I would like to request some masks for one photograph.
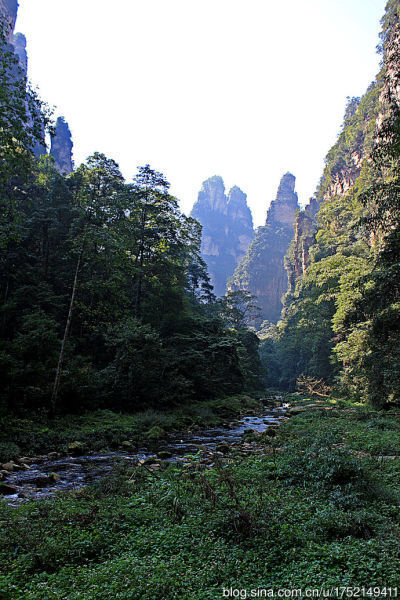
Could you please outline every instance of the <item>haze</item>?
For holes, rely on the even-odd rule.
[[[280,3],[267,0],[119,0],[21,0],[17,28],[28,37],[29,75],[48,103],[56,105],[56,115],[65,115],[73,132],[75,164],[79,163],[97,149],[118,161],[125,176],[130,180],[138,166],[147,163],[164,172],[186,213],[190,211],[203,180],[215,174],[223,176],[227,188],[235,184],[245,190],[257,226],[264,221],[267,207],[275,195],[281,175],[288,170],[295,174],[300,201],[304,204],[313,193],[322,173],[324,156],[336,139],[343,116],[347,96],[362,95],[380,67],[375,48],[378,42],[379,23],[385,4],[384,0],[290,0]]]

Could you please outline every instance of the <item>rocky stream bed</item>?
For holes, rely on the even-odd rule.
[[[233,447],[241,447],[246,450],[245,436],[252,432],[256,435],[277,426],[285,417],[287,405],[282,405],[274,408],[267,408],[257,416],[246,416],[223,427],[215,427],[196,432],[190,432],[171,435],[166,438],[139,448],[114,451],[83,453],[79,452],[79,446],[69,454],[52,453],[34,457],[24,457],[2,465],[0,487],[0,492],[8,503],[15,506],[28,499],[42,499],[47,498],[61,491],[73,490],[92,483],[110,473],[119,461],[127,461],[133,465],[142,464],[154,469],[159,468],[161,461],[188,462],[188,455],[198,454],[201,463],[212,467],[216,458],[225,454]]]

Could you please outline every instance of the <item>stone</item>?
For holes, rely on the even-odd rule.
[[[21,470],[22,468],[22,467],[13,461],[9,461],[9,462],[2,464],[2,469],[5,471],[11,472]]]
[[[18,493],[18,488],[15,486],[7,484],[1,483],[0,484],[0,494],[3,495],[13,495]]]
[[[34,478],[29,483],[33,483],[36,487],[41,488],[45,487],[54,483],[55,479],[50,475],[46,476],[38,476]]]
[[[154,462],[157,458],[154,456],[152,456],[145,459],[140,460],[139,463],[142,465],[146,465],[146,466],[154,463]]]
[[[69,175],[73,170],[72,152],[73,146],[72,138],[68,123],[65,121],[64,117],[58,117],[56,124],[54,133],[51,138],[51,147],[50,154],[54,159],[54,167],[63,175]]]
[[[121,442],[121,446],[126,449],[132,449],[132,442],[128,440],[125,440]]]
[[[222,452],[220,453],[225,454],[229,452],[230,448],[229,444],[226,442],[221,442],[217,444],[216,449],[217,452]]]
[[[163,451],[159,451],[157,455],[159,459],[168,459],[172,457],[173,456],[172,452],[165,450],[161,450]]]
[[[288,411],[287,411],[289,415],[294,415],[306,412],[308,408],[299,406],[300,407],[293,407],[288,409]]]
[[[201,254],[207,265],[211,283],[214,287],[214,292],[218,297],[225,294],[228,281],[246,250],[253,237],[253,222],[251,212],[247,204],[247,196],[239,187],[234,186],[226,196],[224,182],[220,176],[214,176],[204,181],[197,200],[192,209],[191,216],[200,222],[203,228],[202,233]]]
[[[165,432],[161,427],[157,426],[153,426],[150,430],[145,433],[145,435],[148,439],[153,440],[157,440],[162,438],[165,437],[166,433]]]
[[[264,434],[269,437],[276,437],[277,432],[277,428],[275,427],[269,427],[265,430]]]
[[[68,453],[74,456],[79,456],[83,455],[87,451],[87,447],[84,443],[79,441],[77,441],[70,443],[67,447]]]
[[[60,458],[60,454],[56,452],[51,452],[47,454],[47,458],[50,460],[58,460],[56,459]]]

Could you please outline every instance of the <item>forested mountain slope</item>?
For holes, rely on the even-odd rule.
[[[398,131],[398,101],[399,47],[398,26],[399,2],[388,2],[386,14],[382,20],[383,68],[361,99],[349,99],[342,129],[336,143],[327,155],[325,168],[317,194],[318,213],[316,218],[306,212],[298,214],[295,226],[295,237],[286,260],[290,286],[278,328],[266,328],[262,331],[264,360],[275,366],[269,370],[270,383],[292,387],[300,374],[324,379],[346,393],[381,404],[397,396],[398,350],[398,301],[397,272],[395,266],[397,225]]]
[[[282,307],[281,298],[287,290],[287,276],[284,266],[284,258],[293,237],[293,225],[297,211],[299,207],[297,194],[295,190],[295,176],[287,172],[281,179],[276,198],[272,201],[267,214],[265,226],[259,227],[253,240],[239,264],[229,282],[229,288],[233,290],[245,290],[251,293],[257,300],[257,304],[261,310],[258,319],[258,323],[267,320],[276,323],[281,313]]]

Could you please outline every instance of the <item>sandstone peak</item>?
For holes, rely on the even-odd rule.
[[[0,0],[0,18],[3,22],[5,26],[5,33],[8,44],[12,42],[12,41],[18,9],[18,0]]]
[[[55,161],[54,166],[61,174],[66,175],[73,171],[72,152],[73,144],[71,134],[68,124],[62,116],[57,119],[54,133],[51,140],[51,148],[50,153],[53,157]]]
[[[281,178],[276,197],[271,203],[270,207],[267,214],[266,225],[279,224],[292,227],[295,219],[296,211],[300,208],[298,202],[298,196],[295,190],[295,185],[296,179],[294,175],[287,171]]]
[[[228,202],[234,204],[239,204],[241,205],[246,204],[247,206],[247,195],[237,186],[233,186],[230,190],[228,196]]]
[[[253,236],[253,229],[252,216],[246,200],[247,196],[239,187],[235,186],[231,189],[227,197],[225,193],[225,186],[223,180],[220,176],[214,176],[204,181],[198,199],[193,208],[191,215],[199,221],[203,228],[201,250],[203,258],[207,264],[216,296],[221,296],[225,293],[227,280],[233,273],[235,268],[245,252]]]
[[[12,43],[13,43],[15,54],[18,56],[19,62],[25,76],[27,75],[28,58],[26,49],[27,45],[26,37],[21,33],[16,33],[13,37]]]

